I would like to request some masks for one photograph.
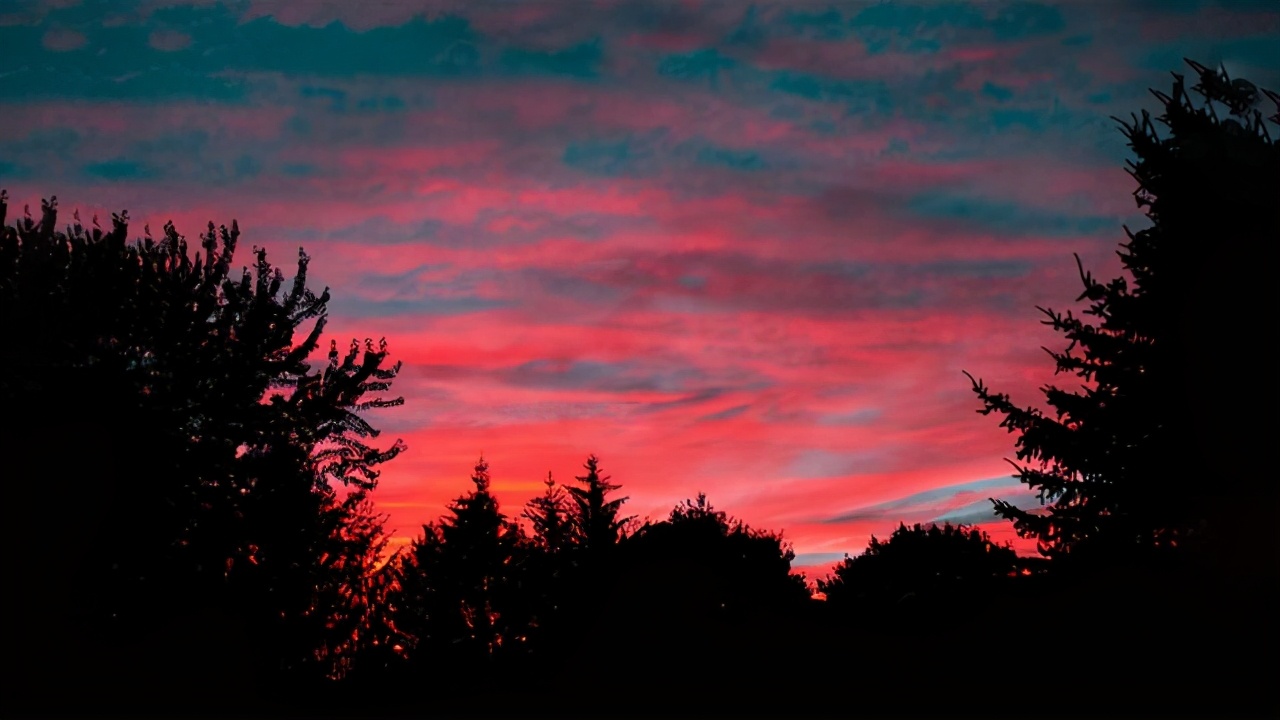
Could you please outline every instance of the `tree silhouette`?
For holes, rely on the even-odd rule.
[[[1010,575],[1018,570],[1018,557],[1010,547],[995,544],[985,533],[973,528],[946,524],[942,526],[915,524],[909,528],[903,523],[883,542],[873,535],[865,552],[854,557],[847,556],[834,570],[832,576],[817,581],[817,586],[831,605],[892,604],[965,585],[969,591],[986,581]]]
[[[572,505],[564,488],[555,483],[552,474],[548,471],[543,494],[529,500],[520,516],[529,521],[531,527],[522,550],[523,565],[521,574],[523,595],[528,604],[530,616],[529,651],[543,655],[554,653],[566,604],[570,581],[575,567]]]
[[[556,484],[549,471],[544,484],[546,488],[543,494],[529,501],[520,515],[531,523],[530,539],[537,548],[549,554],[557,555],[569,548],[573,540],[571,507],[564,488]]]
[[[8,196],[0,193],[0,328],[11,341],[0,348],[0,399],[9,414],[4,464],[18,479],[11,502],[29,508],[54,502],[64,529],[51,534],[34,513],[5,526],[8,546],[43,545],[15,568],[31,591],[20,603],[35,621],[16,644],[32,653],[31,673],[66,672],[65,662],[85,664],[85,677],[129,687],[137,675],[152,672],[176,689],[223,682],[229,695],[266,673],[310,668],[340,675],[360,643],[373,640],[379,580],[369,572],[385,541],[368,501],[381,465],[404,447],[376,448],[377,431],[360,414],[401,400],[380,398],[399,367],[385,367],[386,347],[354,344],[344,359],[332,345],[328,365],[313,373],[307,362],[325,325],[328,292],[315,295],[307,286],[308,257],[301,252],[292,284],[255,248],[255,263],[235,278],[232,269],[240,229],[210,226],[193,258],[182,235],[168,222],[160,239],[128,240],[128,213],[113,215],[111,231],[75,224],[58,233],[56,197],[42,203],[42,217],[4,226]],[[300,343],[294,335],[310,323]]]
[[[522,534],[518,525],[508,520],[491,491],[488,464],[481,457],[471,478],[475,488],[447,505],[448,513],[438,521],[424,526],[422,536],[415,541],[400,567],[400,590],[394,602],[396,627],[410,636],[417,658],[430,663],[483,662],[513,651],[526,641],[528,621],[519,583],[521,569],[517,567]]]
[[[1049,351],[1059,373],[1075,375],[1082,389],[1042,388],[1052,413],[1018,405],[970,376],[985,413],[1002,415],[1001,426],[1016,435],[1017,478],[1038,492],[1044,508],[1029,512],[996,500],[996,512],[1011,521],[1022,536],[1036,538],[1043,554],[1116,558],[1179,546],[1212,544],[1232,554],[1247,547],[1269,553],[1273,567],[1277,542],[1274,526],[1276,487],[1266,467],[1250,458],[1267,440],[1263,425],[1242,420],[1258,405],[1268,408],[1275,388],[1265,381],[1268,358],[1240,335],[1217,331],[1227,321],[1261,325],[1264,309],[1274,304],[1269,279],[1254,255],[1280,234],[1280,153],[1255,105],[1259,93],[1251,83],[1189,61],[1198,75],[1197,102],[1176,73],[1171,94],[1152,91],[1162,104],[1163,136],[1147,112],[1120,123],[1137,158],[1128,167],[1138,186],[1133,195],[1152,225],[1128,236],[1118,253],[1127,276],[1101,283],[1081,267],[1083,316],[1041,308],[1048,324],[1068,341],[1065,351]]]
[[[645,524],[625,541],[627,575],[637,579],[638,591],[648,597],[636,604],[637,608],[647,607],[649,613],[662,606],[687,618],[702,615],[734,615],[755,610],[783,608],[807,601],[810,596],[802,576],[792,574],[790,564],[794,559],[794,551],[778,534],[757,530],[713,507],[703,492],[691,500],[686,500],[674,507],[666,521]]]
[[[666,520],[646,523],[623,539],[598,577],[603,591],[591,595],[593,614],[571,659],[596,658],[641,687],[661,688],[651,697],[628,701],[652,714],[676,712],[715,714],[729,710],[760,708],[737,704],[764,688],[775,687],[778,662],[798,646],[790,619],[812,602],[802,577],[791,574],[792,548],[777,534],[756,530],[718,510],[702,494],[675,507]]]
[[[598,458],[594,454],[589,456],[584,465],[587,475],[574,477],[583,487],[569,487],[569,494],[575,505],[573,519],[575,545],[588,556],[603,553],[617,544],[626,525],[632,518],[619,516],[620,508],[628,498],[608,499],[609,494],[617,490],[622,486],[608,482],[612,478],[600,475]]]

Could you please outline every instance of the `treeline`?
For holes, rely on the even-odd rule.
[[[126,214],[114,215],[109,232],[79,219],[58,231],[58,202],[53,197],[0,233],[0,323],[15,340],[1,349],[0,396],[12,419],[4,443],[4,466],[12,472],[4,542],[14,550],[11,652],[19,662],[12,701],[36,708],[53,678],[78,687],[51,706],[73,709],[264,708],[411,709],[417,701],[379,694],[388,683],[434,689],[437,710],[561,708],[560,691],[545,672],[575,667],[659,686],[690,708],[709,709],[745,696],[769,703],[786,696],[773,673],[811,663],[841,623],[928,614],[1017,577],[1025,562],[966,527],[902,527],[818,583],[829,599],[821,604],[791,567],[793,550],[780,534],[751,527],[714,507],[702,493],[677,505],[665,519],[640,521],[624,513],[626,498],[593,454],[569,485],[547,477],[544,492],[517,511],[505,511],[493,493],[488,465],[480,458],[465,491],[405,549],[393,553],[371,500],[381,466],[406,449],[402,442],[382,440],[367,412],[402,402],[388,395],[398,371],[384,342],[352,342],[343,353],[332,341],[324,362],[311,366],[325,322],[328,293],[307,288],[308,256],[300,254],[291,282],[255,247],[252,266],[233,273],[239,227],[209,228],[193,252],[173,225],[130,242]],[[600,702],[626,701],[626,692],[595,685],[586,693]],[[0,191],[0,224],[8,219],[7,195]]]

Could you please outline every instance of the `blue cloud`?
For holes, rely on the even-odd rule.
[[[1065,26],[1065,22],[1058,8],[1049,5],[1027,2],[1020,2],[1001,7],[991,24],[996,38],[1002,40],[1017,40],[1060,32]]]
[[[1055,235],[1094,234],[1119,228],[1124,219],[1105,216],[1075,215],[1022,206],[1018,204],[939,192],[926,192],[910,198],[904,208],[911,216],[952,221],[1011,236],[1032,234]]]
[[[50,127],[30,132],[24,137],[9,139],[0,139],[0,158],[4,158],[4,167],[0,169],[0,179],[13,178],[43,177],[60,173],[59,167],[66,163],[79,165],[82,161],[76,157],[81,147],[82,135],[73,129],[64,127]]]
[[[888,84],[884,81],[846,80],[837,80],[813,74],[783,71],[775,74],[770,84],[771,89],[816,101],[845,103],[850,113],[870,112],[883,115],[892,111],[894,106],[892,93]]]
[[[921,274],[984,279],[1003,279],[1025,276],[1034,268],[1033,263],[1023,260],[1007,259],[976,260],[951,260],[930,262],[908,266],[907,271]]]
[[[675,149],[677,154],[692,154],[696,163],[700,165],[716,167],[725,167],[736,170],[752,171],[765,169],[766,165],[757,152],[749,150],[739,150],[725,147],[699,140],[684,142]]]
[[[707,80],[713,88],[717,87],[720,71],[736,67],[736,61],[722,55],[714,47],[690,53],[670,55],[661,60],[658,67],[658,74],[686,81]]]
[[[158,173],[154,169],[137,162],[121,159],[83,165],[83,172],[91,177],[106,180],[123,180],[146,179],[156,177]]]
[[[756,46],[763,42],[766,36],[766,32],[759,21],[759,14],[755,5],[751,5],[746,10],[742,19],[738,25],[726,38],[726,42],[731,45]]]
[[[173,67],[153,66],[139,74],[123,73],[114,78],[99,72],[84,72],[61,65],[42,65],[27,65],[0,78],[0,95],[8,99],[36,99],[44,97],[69,97],[85,99],[108,99],[140,101],[180,98],[195,98],[207,101],[237,102],[245,99],[248,91],[246,83],[240,79],[210,77],[189,73]],[[5,41],[0,37],[0,46]]]
[[[502,372],[503,379],[512,385],[607,392],[652,391],[665,392],[685,392],[696,389],[697,385],[706,380],[706,374],[697,368],[655,366],[632,361],[610,362],[579,360],[564,362],[545,360],[533,360]]]
[[[41,33],[22,25],[0,26],[0,44],[8,56],[24,59],[17,69],[0,77],[0,95],[12,99],[52,96],[141,100],[186,97],[228,102],[243,101],[250,89],[245,73],[280,73],[307,76],[352,77],[371,75],[452,77],[480,73],[482,58],[500,56],[506,70],[557,74],[594,72],[600,49],[590,44],[562,51],[542,53],[517,49],[500,52],[493,42],[476,34],[466,19],[448,15],[429,20],[419,17],[401,25],[357,31],[335,21],[323,27],[285,25],[268,16],[241,23],[235,11],[224,4],[211,7],[179,7],[156,10],[146,24],[103,25],[99,16],[54,9],[45,22],[78,29],[88,38],[84,48],[76,52],[50,52],[41,46]],[[170,53],[150,47],[149,34],[157,27],[177,29],[193,37],[190,46]],[[321,88],[312,88],[342,110],[344,99]],[[85,53],[92,53],[92,62],[85,62]]]
[[[341,112],[346,109],[347,94],[345,90],[329,87],[304,85],[298,89],[300,96],[304,98],[325,98],[330,101],[329,110],[336,112]]]
[[[287,176],[294,177],[312,177],[320,174],[319,170],[313,165],[308,163],[286,163],[280,166],[281,173]]]
[[[985,82],[982,88],[982,93],[987,96],[992,98],[1000,102],[1006,101],[1012,98],[1014,94],[1011,89],[989,82]]]
[[[420,298],[405,298],[377,300],[337,292],[330,304],[331,310],[334,314],[357,319],[375,317],[384,318],[390,316],[411,315],[454,316],[480,312],[512,305],[510,301],[474,296],[457,297],[428,295]]]
[[[870,425],[880,418],[883,414],[881,410],[876,408],[866,408],[850,412],[826,414],[819,416],[817,420],[818,424],[826,426],[857,427]]]
[[[383,216],[374,216],[353,224],[335,228],[299,228],[282,234],[293,239],[304,240],[308,238],[322,237],[327,239],[348,240],[380,244],[395,243],[426,243],[433,242],[444,228],[444,223],[436,220],[427,220],[418,222],[400,223],[394,222]]]
[[[655,154],[654,150],[649,144],[630,136],[617,140],[593,140],[571,143],[566,146],[562,156],[562,162],[572,168],[593,174],[609,176],[618,176],[635,174],[641,170],[641,166],[650,166]]]
[[[913,53],[932,53],[940,49],[941,44],[936,35],[944,28],[967,30],[975,30],[984,26],[987,21],[982,11],[973,5],[964,3],[919,5],[886,2],[867,7],[851,19],[850,25],[861,38],[870,53],[876,54],[891,50]]]
[[[260,162],[250,154],[242,154],[234,160],[232,167],[232,173],[234,177],[241,178],[250,178],[258,176],[261,173],[262,167]]]
[[[750,409],[750,404],[743,404],[703,416],[698,421],[717,421],[730,419],[738,416]]]
[[[0,183],[7,179],[25,179],[31,177],[32,173],[30,168],[12,162],[0,161]]]
[[[850,20],[851,27],[890,30],[904,35],[924,30],[934,30],[945,27],[952,27],[973,29],[983,27],[987,22],[983,12],[972,4],[958,3],[915,5],[897,2],[882,2],[865,8]]]
[[[378,111],[394,112],[407,108],[407,103],[399,97],[394,95],[379,97],[372,97],[364,98],[357,102],[356,109],[363,112]]]
[[[268,16],[239,25],[233,32],[225,32],[226,41],[209,45],[207,62],[217,68],[350,77],[361,74],[388,74],[405,75],[426,74],[455,75],[474,71],[479,59],[473,43],[478,39],[466,19],[454,16],[443,16],[434,20],[417,18],[401,26],[374,28],[360,33],[336,22],[320,27],[281,25]],[[203,34],[213,35],[208,29]]]
[[[551,51],[511,48],[503,51],[500,62],[508,72],[521,74],[528,73],[586,78],[597,76],[603,55],[600,39],[565,49]]]
[[[853,474],[875,472],[883,468],[884,458],[881,454],[874,452],[835,452],[817,449],[803,451],[793,458],[784,472],[789,476],[808,479],[815,479],[839,477]]]
[[[803,263],[796,267],[796,274],[834,277],[850,283],[856,283],[878,278],[892,278],[899,281],[932,276],[942,276],[948,278],[983,278],[987,279],[1019,277],[1030,271],[1034,265],[1027,261],[1014,259],[974,259],[970,260],[946,260],[922,262],[892,262],[846,261],[838,260]]]
[[[829,8],[824,11],[811,12],[792,10],[787,12],[784,16],[784,23],[791,28],[793,32],[809,38],[821,40],[838,40],[844,38],[849,33],[848,26],[840,12],[833,8]]]
[[[822,523],[837,524],[857,521],[880,520],[888,524],[903,521],[907,514],[915,515],[923,512],[928,513],[930,507],[954,498],[973,493],[986,493],[1000,488],[1013,489],[1022,487],[1015,477],[1000,477],[941,487],[916,493],[885,502],[864,506],[821,520]]]
[[[1038,131],[1044,129],[1044,116],[1042,112],[1019,109],[998,109],[992,111],[990,115],[990,122],[995,129],[1002,130],[1017,126],[1021,126],[1033,131]]]

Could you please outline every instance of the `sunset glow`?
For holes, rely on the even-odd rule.
[[[368,414],[386,445],[401,437],[409,450],[386,465],[373,498],[402,546],[461,492],[478,457],[488,460],[495,492],[509,516],[542,489],[547,473],[568,484],[591,452],[629,499],[623,514],[658,519],[696,492],[755,527],[781,531],[797,552],[796,567],[818,573],[903,523],[972,523],[1028,554],[1035,549],[993,515],[988,497],[1038,504],[1011,474],[1012,438],[978,410],[965,370],[1028,403],[1055,376],[1041,346],[1061,344],[1035,307],[1067,308],[1081,287],[1073,252],[1100,277],[1116,276],[1122,227],[1146,223],[1133,200],[1124,140],[1111,117],[1149,106],[1151,80],[1191,55],[1280,88],[1280,17],[1263,3],[834,4],[640,3],[69,2],[48,1],[0,7],[0,43],[23,60],[0,71],[6,126],[0,140],[0,183],[12,197],[13,216],[51,194],[87,219],[129,209],[132,236],[171,220],[191,239],[213,222],[239,221],[242,249],[261,245],[287,270],[301,245],[311,257],[311,285],[333,292],[325,339],[383,338],[403,368],[392,389],[406,404]]]

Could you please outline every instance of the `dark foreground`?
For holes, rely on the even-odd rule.
[[[15,672],[7,717],[523,718],[696,717],[1082,717],[1279,717],[1275,575],[1261,572],[1252,577],[1214,578],[1109,576],[1069,585],[1049,578],[1012,579],[1003,590],[980,597],[907,598],[892,608],[869,608],[863,617],[819,602],[788,616],[674,618],[657,612],[604,635],[589,631],[557,653],[503,666],[388,666],[339,682],[267,686],[247,673],[178,659],[140,664],[123,654],[90,670],[67,663],[61,677],[37,677],[32,667]]]

